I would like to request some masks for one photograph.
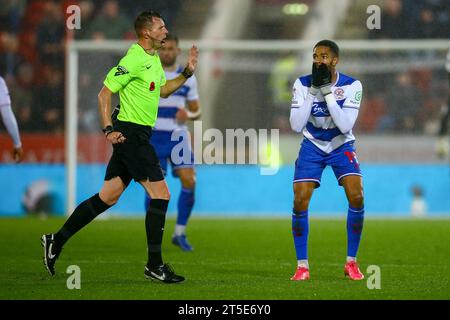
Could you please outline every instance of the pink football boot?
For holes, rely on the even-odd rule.
[[[346,277],[347,275],[350,279],[355,280],[360,280],[364,279],[364,276],[359,269],[359,267],[356,261],[350,261],[345,264],[344,273]]]
[[[291,277],[291,280],[296,281],[298,281],[309,280],[310,276],[309,273],[309,269],[304,267],[297,267],[295,274]]]

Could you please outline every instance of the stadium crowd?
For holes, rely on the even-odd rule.
[[[443,64],[438,70],[424,67],[413,68],[385,75],[368,77],[368,82],[378,83],[365,99],[360,118],[358,129],[366,132],[389,133],[399,132],[406,133],[433,133],[437,128],[434,124],[438,123],[440,107],[446,100],[447,83]],[[368,34],[368,39],[450,39],[450,29],[448,28],[450,20],[450,2],[443,0],[426,0],[422,1],[404,0],[385,0],[381,16],[382,28],[370,30]],[[435,93],[442,92],[442,96]]]
[[[131,1],[119,0],[67,0],[61,1],[39,0],[3,0],[0,9],[0,73],[5,79],[9,87],[13,104],[12,106],[22,132],[49,132],[62,133],[64,129],[64,87],[65,67],[64,60],[65,40],[69,37],[80,39],[134,39],[133,26],[128,23],[137,13],[148,6],[148,1],[140,0]],[[439,102],[433,94],[437,85],[433,70],[422,69],[402,72],[382,81],[378,91],[387,93],[366,95],[361,115],[361,120],[357,129],[366,132],[395,132],[418,133],[423,132],[424,117],[437,111]],[[368,32],[367,39],[450,38],[450,3],[446,0],[424,0],[419,2],[412,0],[385,0],[382,12],[383,29]],[[152,7],[163,15],[170,30],[176,30],[176,19],[182,0],[152,0]],[[72,33],[67,31],[65,27],[66,7],[75,3],[81,7],[82,28]],[[82,111],[80,126],[93,116],[87,110]],[[80,74],[80,86],[89,87],[89,79]],[[396,106],[408,104],[408,110]],[[381,81],[375,77],[369,81]],[[408,96],[408,101],[404,101],[403,96]],[[388,90],[394,86],[397,90]],[[443,84],[445,94],[445,80]]]
[[[444,67],[444,58],[441,65],[435,65],[431,68],[426,65],[430,62],[434,63],[436,56],[427,56],[425,52],[405,51],[388,53],[381,50],[373,54],[364,51],[352,57],[362,65],[380,65],[384,61],[390,61],[392,67],[386,66],[373,72],[354,70],[362,81],[364,96],[358,122],[355,127],[356,131],[365,133],[392,134],[400,133],[405,134],[435,134],[439,126],[440,111],[447,98],[447,77]],[[381,29],[364,29],[366,39],[381,40],[450,39],[450,2],[446,0],[386,0],[372,2],[381,6]],[[274,63],[272,72],[268,77],[267,83],[271,93],[271,100],[273,115],[271,122],[272,126],[278,127],[285,133],[291,132],[288,116],[284,107],[290,104],[292,84],[295,76],[292,71],[298,58],[294,51],[288,55],[280,52],[280,59]],[[279,74],[284,74],[292,79],[282,79]],[[404,64],[412,62],[415,66]],[[345,29],[340,32],[345,34]],[[362,16],[366,19],[366,13]],[[346,69],[341,72],[346,73]]]
[[[78,39],[135,39],[133,25],[129,24],[140,11],[148,8],[148,1],[140,0],[129,1],[121,0],[102,0],[98,1],[88,0],[47,1],[43,0],[3,0],[0,9],[0,73],[5,79],[10,90],[12,105],[22,132],[47,132],[62,133],[64,129],[64,110],[65,42],[68,37],[74,37]],[[151,0],[152,8],[160,12],[165,18],[165,22],[171,29],[174,25],[174,19],[181,4],[181,0]],[[68,15],[66,11],[67,7],[74,4],[78,5],[81,9],[82,28],[71,33],[67,31],[65,20]]]

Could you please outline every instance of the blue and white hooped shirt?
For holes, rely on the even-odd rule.
[[[173,131],[179,129],[187,129],[185,125],[177,123],[175,116],[178,110],[186,107],[187,101],[197,100],[198,98],[197,81],[194,74],[193,76],[186,80],[182,87],[181,87],[167,98],[160,98],[157,120],[153,130],[160,131]],[[176,71],[168,72],[170,71],[165,71],[167,81],[173,79],[179,76],[183,70],[183,67],[179,66]]]
[[[355,140],[352,130],[343,134],[333,121],[323,96],[320,91],[314,99],[310,115],[302,132],[305,138],[309,140],[322,151],[329,153],[336,149],[345,143]],[[330,88],[333,94],[337,103],[342,109],[347,108],[351,108],[359,110],[362,96],[362,86],[360,81],[344,74],[338,72],[336,83]],[[312,75],[306,75],[298,78],[295,82],[293,88],[293,92],[292,107],[302,107],[311,86]]]

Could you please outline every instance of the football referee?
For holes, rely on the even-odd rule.
[[[133,178],[142,185],[152,200],[146,214],[145,222],[147,237],[148,259],[144,272],[145,277],[167,283],[183,282],[184,277],[177,275],[169,265],[163,262],[161,250],[165,220],[170,194],[154,148],[149,142],[153,127],[156,121],[160,96],[166,98],[183,85],[193,74],[197,65],[198,51],[194,45],[190,50],[187,65],[177,78],[167,81],[157,52],[164,44],[168,31],[160,14],[154,11],[144,11],[135,19],[135,31],[139,40],[130,47],[127,53],[107,75],[98,97],[98,104],[105,137],[113,146],[113,153],[107,167],[103,186],[99,192],[79,205],[57,233],[43,235],[41,240],[44,248],[44,264],[51,275],[55,275],[55,262],[68,239],[100,214],[115,204]],[[111,116],[111,95],[119,92],[121,108],[113,127]]]
[[[450,42],[449,47],[447,54],[445,68],[447,72],[448,78],[448,103],[442,107],[440,115],[440,124],[438,134],[438,139],[436,143],[436,147],[437,157],[444,158],[448,156],[450,148],[449,145],[449,140],[448,136],[449,131],[448,127],[448,123],[450,119]]]

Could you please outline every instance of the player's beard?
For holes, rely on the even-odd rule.
[[[176,62],[176,58],[177,57],[173,58],[167,60],[161,59],[161,57],[160,57],[163,67],[168,68],[170,68],[174,66]]]

